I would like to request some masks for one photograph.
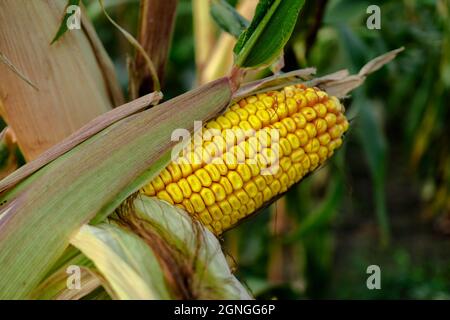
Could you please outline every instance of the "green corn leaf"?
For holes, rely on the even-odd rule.
[[[334,215],[339,203],[342,198],[344,190],[342,179],[339,175],[335,175],[332,180],[332,184],[324,201],[317,209],[308,214],[304,220],[301,223],[297,231],[293,235],[289,237],[287,241],[290,242],[295,241],[321,228],[330,222],[330,220]]]
[[[2,193],[0,201],[0,298],[18,299],[27,297],[43,278],[68,245],[70,238],[81,226],[95,217],[94,222],[100,222],[125,200],[159,173],[170,161],[171,148],[177,143],[171,140],[172,131],[179,128],[185,128],[192,132],[195,120],[209,120],[225,109],[232,97],[228,79],[222,78],[147,110],[133,114],[107,127],[46,165],[18,184]],[[27,170],[25,165],[22,170]]]
[[[375,209],[379,225],[382,245],[387,245],[390,236],[388,215],[386,207],[385,192],[386,166],[387,157],[386,152],[387,147],[382,129],[374,113],[374,106],[373,102],[365,97],[364,94],[358,92],[355,96],[355,105],[359,105],[359,111],[358,120],[360,123],[358,127],[359,136],[368,164],[372,178],[374,189],[374,193]]]
[[[69,6],[74,5],[79,6],[80,2],[80,0],[68,0],[67,5],[65,8],[64,13],[60,26],[51,42],[51,44],[55,43],[58,40],[68,31],[67,22],[69,18],[73,13],[67,13],[66,11]]]
[[[156,257],[148,246],[136,235],[117,226],[104,223],[97,226],[91,226],[87,225],[83,226],[77,234],[72,238],[71,243],[92,260],[107,282],[112,291],[115,298],[123,300],[136,299],[167,299],[171,298],[170,294],[165,282],[163,272]]]
[[[235,62],[237,66],[252,68],[270,64],[274,60],[279,57],[293,30],[297,20],[300,11],[304,3],[304,0],[260,0],[255,12],[254,17],[249,27],[240,36],[234,50],[236,57]]]
[[[246,19],[239,14],[234,7],[230,5],[227,1],[223,0],[213,0],[211,3],[211,9],[210,9],[212,17],[221,29],[229,33],[235,37],[238,38],[243,31],[248,27],[249,23]]]

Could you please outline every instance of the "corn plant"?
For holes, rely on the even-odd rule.
[[[163,103],[162,80],[170,42],[177,1],[141,0],[138,40],[110,17],[102,0],[98,3],[101,11],[136,50],[135,59],[129,59],[129,95],[132,100],[125,104],[111,64],[88,19],[80,2],[71,0],[67,3],[38,1],[29,2],[3,1],[0,5],[1,90],[8,94],[1,97],[2,115],[27,162],[0,181],[0,297],[11,299],[251,299],[252,295],[234,276],[221,250],[217,236],[278,199],[337,152],[349,125],[341,99],[363,83],[366,77],[394,58],[401,48],[369,61],[357,74],[350,75],[346,69],[314,79],[312,67],[288,73],[281,72],[283,50],[293,30],[303,4],[301,0],[258,1],[251,22],[224,1],[193,1],[196,17],[197,53],[196,62],[199,66],[198,87]],[[211,43],[207,28],[213,19],[225,31],[238,39],[222,43]],[[82,32],[69,31],[65,25],[71,16],[63,11],[71,6],[81,8]],[[26,36],[43,23],[41,18],[49,22],[41,37]],[[40,68],[33,68],[25,58],[33,48]],[[17,36],[16,29],[20,31],[20,56],[8,40]],[[218,68],[223,55],[233,57],[226,69]],[[272,76],[252,81],[262,70],[276,72]],[[176,140],[173,135],[181,130],[188,139]],[[162,33],[153,23],[161,19]],[[31,22],[18,25],[13,24],[26,18]],[[233,52],[225,50],[234,42]],[[244,2],[241,9],[249,10]]]

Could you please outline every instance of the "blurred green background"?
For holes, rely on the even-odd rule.
[[[311,66],[317,67],[319,76],[347,67],[351,72],[356,72],[370,59],[387,51],[403,46],[405,50],[390,64],[374,74],[344,102],[351,125],[344,146],[329,163],[289,192],[286,198],[224,235],[223,244],[237,275],[258,298],[313,298],[450,299],[450,161],[449,152],[450,24],[449,1],[415,0],[370,1],[330,0],[326,1],[306,1],[295,30],[285,50],[285,71]],[[166,99],[183,93],[196,85],[195,49],[191,0],[179,0],[175,29],[163,89]],[[126,57],[134,55],[134,51],[120,33],[108,22],[95,1],[85,1],[86,8],[106,48],[113,60],[125,93],[128,83]],[[107,11],[123,27],[136,35],[139,5],[137,0],[105,0]],[[367,267],[374,264],[381,268],[381,290],[370,290],[366,287]],[[381,10],[381,30],[369,30],[366,26],[368,5],[378,5]],[[233,6],[238,1],[229,1]]]

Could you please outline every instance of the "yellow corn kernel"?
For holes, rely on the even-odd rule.
[[[319,141],[322,146],[325,146],[329,144],[331,140],[331,137],[329,133],[325,133],[321,135],[318,138]]]
[[[266,186],[267,185],[265,180],[262,176],[258,176],[254,178],[254,181],[259,191],[262,191]]]
[[[221,220],[223,216],[223,215],[222,211],[217,204],[214,204],[208,207],[208,211],[210,214],[213,220]]]
[[[236,195],[233,194],[228,197],[228,201],[233,209],[234,210],[239,210],[240,206],[241,208],[241,203],[239,199],[238,199]]]
[[[263,98],[262,101],[266,107],[267,108],[268,108],[274,105],[274,99],[271,97],[267,96]]]
[[[286,127],[280,122],[277,122],[273,124],[273,127],[279,131],[279,135],[280,137],[284,137],[288,134],[286,133],[288,132]]]
[[[299,129],[295,131],[295,133],[299,140],[300,146],[302,146],[306,145],[309,140],[309,136],[306,130],[302,129]]]
[[[281,123],[286,127],[287,131],[292,133],[293,132],[296,130],[296,126],[295,121],[291,118],[286,118],[282,120]]]
[[[241,177],[243,181],[244,182],[245,182],[251,179],[252,175],[249,166],[245,164],[238,164],[236,171],[238,172]]]
[[[321,134],[325,132],[326,132],[327,128],[327,124],[326,120],[325,120],[321,118],[315,120],[315,125],[317,133],[317,134]]]
[[[263,197],[263,202],[266,202],[270,200],[273,196],[272,190],[268,187],[267,187],[262,191]]]
[[[285,103],[280,103],[275,109],[275,111],[279,118],[281,119],[285,118],[288,114],[288,108],[287,108]]]
[[[255,115],[250,115],[248,119],[248,123],[249,123],[252,129],[256,130],[260,130],[262,127],[262,123],[260,119]]]
[[[192,192],[192,191],[188,182],[185,178],[181,178],[177,183],[185,198],[189,198]]]
[[[250,115],[254,115],[258,109],[257,109],[255,105],[251,103],[250,103],[246,105],[245,108],[247,110]]]
[[[304,148],[304,151],[308,153],[315,153],[319,150],[320,146],[320,143],[318,139],[317,138],[313,138],[308,142]]]
[[[208,211],[204,210],[206,211],[202,211],[199,215],[200,220],[203,224],[208,225],[213,221]]]
[[[243,181],[240,175],[235,171],[229,171],[227,175],[227,177],[233,187],[234,191],[235,190],[241,189],[243,185]]]
[[[291,146],[289,142],[286,138],[281,138],[279,144],[281,148],[281,150],[284,156],[287,156],[291,154],[292,150]]]
[[[281,185],[279,181],[278,180],[274,180],[269,186],[272,191],[273,194],[278,194],[281,189]]]
[[[227,200],[223,200],[223,201],[218,202],[218,204],[224,215],[229,215],[232,211],[232,210],[231,206]]]
[[[238,211],[239,213],[238,220],[245,218],[247,211],[247,207],[244,205],[240,207]]]
[[[148,195],[149,196],[154,196],[156,193],[154,188],[152,184],[150,183],[145,186],[144,186],[142,190],[144,194]]]
[[[288,108],[288,113],[290,116],[297,112],[297,103],[294,98],[289,98],[286,100],[286,104]]]
[[[258,110],[256,113],[256,115],[259,119],[261,121],[262,125],[266,126],[266,125],[270,124],[271,116],[267,110]]]
[[[290,167],[292,163],[290,158],[289,157],[285,157],[280,160],[280,165],[283,170],[283,171],[287,171],[289,167]]]
[[[336,139],[340,137],[342,134],[343,133],[339,125],[336,125],[334,126],[328,130],[329,133],[332,139]]]
[[[287,171],[288,176],[290,180],[289,186],[290,185],[291,185],[295,183],[296,171],[294,167],[292,166],[290,166]]]
[[[314,137],[317,135],[317,130],[314,124],[312,123],[307,123],[305,127],[305,131],[307,132],[309,138],[313,138]]]
[[[194,214],[195,212],[194,208],[192,204],[189,199],[184,199],[182,203],[183,206],[189,213]]]
[[[335,114],[333,113],[327,113],[324,118],[327,123],[327,126],[330,127],[334,126],[336,124],[337,120],[337,118]]]
[[[287,137],[286,137],[290,144],[292,149],[298,149],[300,146],[300,142],[298,138],[295,134],[288,134]]]
[[[152,181],[152,185],[155,191],[157,192],[163,190],[165,187],[165,185],[161,177],[158,176]]]
[[[204,168],[204,169],[208,174],[211,180],[215,182],[219,181],[221,176],[221,175],[218,169],[215,165],[208,163]]]
[[[182,191],[176,183],[171,183],[167,185],[166,189],[168,193],[175,203],[181,203],[184,197]]]
[[[324,161],[327,157],[328,153],[328,149],[326,147],[322,146],[321,145],[317,153],[321,161]]]
[[[240,108],[235,110],[236,113],[239,117],[241,121],[243,121],[247,120],[249,115],[247,111],[244,109]]]
[[[258,192],[258,189],[256,185],[253,181],[249,181],[243,187],[248,196],[251,198],[255,197]]]
[[[221,177],[221,180],[220,178],[219,183],[224,189],[227,194],[231,194],[233,191],[233,187],[231,183],[228,179],[227,177]]]
[[[295,123],[297,128],[301,129],[304,128],[307,122],[306,118],[301,114],[299,113],[297,113],[293,115],[292,119],[293,119]]]
[[[201,196],[197,193],[193,193],[190,198],[190,201],[193,207],[195,212],[199,213],[203,211],[205,208],[205,204]]]
[[[202,188],[202,184],[198,177],[195,175],[191,175],[186,178],[186,179],[189,184],[190,187],[193,192],[199,192],[201,189]]]
[[[313,109],[314,109],[317,115],[322,118],[327,114],[327,109],[325,105],[321,103],[317,103],[319,104],[314,105]]]
[[[216,200],[213,191],[210,190],[212,189],[206,188],[202,188],[202,191],[201,189],[200,194],[205,204],[205,205],[209,206],[214,204]]]
[[[216,233],[220,234],[223,230],[222,225],[220,222],[221,221],[213,221],[211,224],[211,225]]]
[[[166,190],[162,190],[157,193],[157,197],[161,199],[170,203],[170,204],[174,204],[174,202]]]
[[[256,204],[257,209],[258,208],[262,206],[263,202],[263,196],[261,192],[258,192],[254,198],[253,198]]]
[[[226,229],[227,228],[229,228],[231,224],[231,218],[228,214],[227,216],[224,216],[221,221],[222,225],[222,227]]]
[[[248,194],[243,190],[242,189],[235,192],[236,197],[237,196],[241,203],[245,203],[244,204],[248,202],[249,198]]]
[[[304,150],[300,148],[299,148],[292,153],[291,158],[292,162],[296,163],[300,162],[303,158],[305,154]]]
[[[311,121],[315,119],[317,116],[317,115],[314,109],[310,107],[306,107],[301,110],[301,111],[303,115],[306,119],[307,121]]]

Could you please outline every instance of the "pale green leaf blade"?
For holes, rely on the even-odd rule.
[[[170,299],[170,294],[165,282],[163,272],[156,257],[151,250],[142,240],[132,233],[113,225],[105,224],[94,226],[84,225],[77,234],[72,238],[71,243],[80,250],[93,261],[97,268],[105,278],[117,298],[122,300],[137,299]]]
[[[231,272],[221,248],[220,244],[215,236],[199,222],[195,220],[186,212],[167,203],[156,198],[147,197],[142,195],[136,198],[133,203],[134,209],[126,218],[132,223],[142,223],[142,221],[147,221],[152,230],[157,232],[163,240],[178,252],[183,253],[182,257],[178,257],[174,260],[186,259],[186,263],[194,261],[193,270],[195,270],[190,283],[195,289],[197,299],[252,299],[247,291]]]

